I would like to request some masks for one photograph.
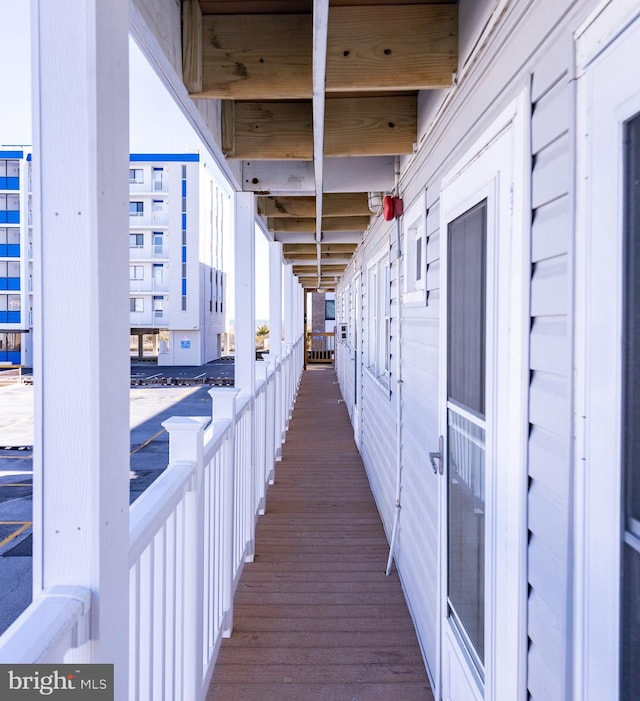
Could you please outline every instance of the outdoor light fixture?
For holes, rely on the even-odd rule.
[[[381,192],[368,192],[368,207],[371,213],[375,216],[379,216],[382,212],[382,208],[383,196]]]

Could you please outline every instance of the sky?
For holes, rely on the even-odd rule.
[[[199,152],[207,154],[206,149],[149,65],[133,40],[130,41],[130,152]],[[30,2],[26,0],[0,0],[0,94],[11,97],[11,102],[0,110],[0,145],[30,145],[32,141],[31,131],[30,14]],[[268,243],[259,231],[256,238],[257,277],[256,282],[256,318],[267,319],[269,315],[268,298]],[[233,285],[232,257],[225,262],[229,286]],[[232,304],[228,310],[228,317],[233,319],[234,311]],[[231,251],[233,246],[225,245],[225,251]]]

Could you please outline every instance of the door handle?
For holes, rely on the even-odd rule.
[[[439,438],[439,448],[438,452],[429,452],[429,457],[434,474],[438,474],[442,475],[444,472],[443,459],[444,443],[444,439],[442,435]]]

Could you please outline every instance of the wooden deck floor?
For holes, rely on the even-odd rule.
[[[215,701],[433,701],[414,630],[395,569],[389,577],[385,576],[388,546],[359,453],[354,445],[351,424],[341,399],[333,368],[324,366],[305,370],[283,452],[283,461],[276,466],[276,484],[268,490],[267,513],[258,520],[255,563],[246,564],[235,598],[233,637],[223,641],[207,699]]]

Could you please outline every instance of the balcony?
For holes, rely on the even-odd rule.
[[[212,389],[213,421],[208,417],[175,417],[163,423],[170,436],[171,465],[130,507],[129,550],[129,700],[169,698],[183,701],[253,699],[290,701],[338,698],[433,700],[418,645],[397,575],[384,576],[388,545],[352,435],[352,429],[329,365],[302,373],[303,344],[300,338],[279,363],[256,363],[258,379],[254,396],[240,394],[233,388]],[[59,587],[42,593],[0,639],[0,659],[34,659],[55,661],[83,642],[91,607],[89,592],[78,587]]]

